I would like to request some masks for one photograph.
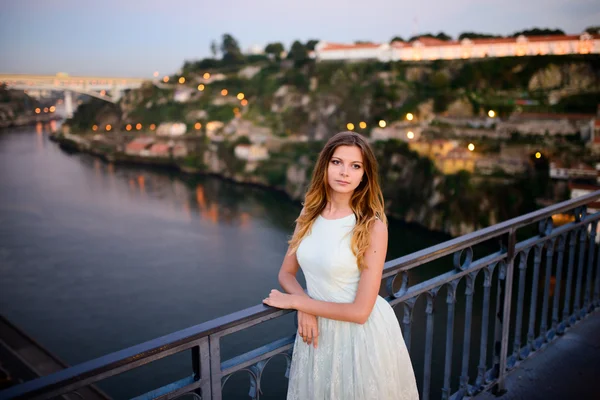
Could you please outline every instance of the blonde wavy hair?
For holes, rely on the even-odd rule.
[[[370,229],[375,220],[379,219],[387,225],[387,219],[384,212],[384,200],[379,183],[377,162],[374,154],[370,146],[362,136],[354,132],[347,131],[338,133],[329,139],[320,153],[314,169],[309,187],[306,194],[303,211],[296,220],[296,231],[289,242],[291,255],[295,252],[303,239],[310,232],[314,222],[324,209],[330,198],[330,189],[327,179],[328,166],[337,147],[342,146],[357,146],[362,151],[364,174],[362,180],[353,193],[350,201],[350,205],[356,217],[356,224],[352,231],[351,248],[353,253],[356,257],[358,267],[361,271],[368,266],[363,264],[366,251],[370,244]]]

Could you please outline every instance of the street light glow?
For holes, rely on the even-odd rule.
[[[169,77],[168,76],[164,76],[163,78],[163,82],[166,83],[169,81]]]
[[[243,99],[241,102],[241,105],[244,106],[248,105],[248,101],[247,99]]]
[[[142,124],[141,123],[137,123],[136,125],[136,129],[139,130],[143,129],[142,128]]]
[[[354,130],[354,124],[352,123],[348,123],[347,125],[347,129],[350,131]]]
[[[179,83],[181,84],[185,83],[185,79],[184,77],[180,77],[179,79]]]
[[[365,129],[367,125],[366,122],[362,121],[359,123],[359,127],[362,129]]]
[[[199,84],[197,88],[199,91],[203,91],[205,88],[204,84]]]
[[[474,151],[475,147],[473,143],[469,143],[468,148],[469,151]]]
[[[386,121],[382,120],[379,121],[379,125],[381,128],[385,128],[387,124],[386,125]]]
[[[414,119],[414,115],[411,113],[407,113],[406,118],[407,120],[412,121]]]
[[[243,100],[245,96],[243,92],[242,94],[241,92],[237,94],[237,99],[239,100]]]
[[[535,157],[538,159],[542,158],[541,157],[541,153],[539,151],[535,153]]]
[[[226,96],[228,94],[228,90],[226,89],[222,89],[221,91],[221,95],[224,96]]]
[[[488,115],[490,118],[494,118],[496,115],[496,114],[494,110],[490,110],[488,111]]]
[[[209,79],[210,77],[210,73],[207,72],[203,74],[203,78],[205,79]]]
[[[131,124],[127,124],[126,126],[126,130],[129,131],[131,131],[132,127],[132,126]]]
[[[111,131],[112,127],[109,123],[108,125],[105,126],[106,131]]]
[[[414,133],[412,131],[408,131],[410,132],[407,132],[407,138],[409,139],[413,139],[414,137]]]
[[[200,124],[202,123],[196,122],[194,126],[196,130],[200,130],[202,125]]]

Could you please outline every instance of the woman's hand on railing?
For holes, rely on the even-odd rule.
[[[318,331],[317,316],[303,312],[298,310],[298,333],[302,338],[304,342],[310,345],[312,343],[316,349],[318,343]],[[263,299],[263,303],[270,306],[283,309],[295,309],[293,300],[298,298],[298,295],[283,293],[273,288],[267,298]]]

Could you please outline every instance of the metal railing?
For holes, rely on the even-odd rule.
[[[518,367],[521,361],[533,355],[600,305],[600,245],[596,250],[596,231],[600,213],[587,214],[587,205],[600,198],[600,190],[588,195],[551,206],[442,243],[385,263],[382,286],[392,307],[402,306],[403,335],[413,361],[422,363],[422,369],[418,370],[421,399],[426,400],[432,396],[457,399],[475,394],[492,387],[503,392],[507,373]],[[254,399],[260,398],[263,372],[268,362],[275,357],[284,357],[289,371],[295,335],[285,337],[228,360],[222,360],[221,342],[224,337],[287,314],[292,311],[272,309],[261,304],[110,354],[22,384],[0,392],[0,398],[24,398],[45,399],[72,393],[83,387],[184,351],[190,351],[192,356],[192,371],[188,377],[145,393],[137,398],[174,398],[184,396],[206,399],[221,399],[224,386],[234,373],[242,371],[250,378],[249,396]],[[409,285],[409,271],[451,256],[453,266],[446,272],[413,285]],[[439,319],[445,322],[444,341],[440,341],[444,354],[434,376],[432,372],[434,345],[434,322]],[[499,244],[484,256],[474,260],[474,247],[497,240]],[[559,214],[572,216],[570,222],[554,228],[552,216]],[[475,283],[480,281],[483,291],[480,305],[474,306]],[[424,335],[411,336],[416,320],[421,319],[425,326]],[[537,233],[519,242],[516,236],[536,225]],[[435,300],[439,297],[443,288],[446,292],[445,307],[438,310]],[[418,353],[411,344],[413,337],[422,340],[423,353]],[[464,311],[460,308],[462,324],[455,324],[459,301],[464,303]],[[462,280],[464,284],[464,298],[458,298],[458,288]],[[420,301],[424,309],[422,316],[414,315]],[[440,385],[432,388],[432,379],[439,381]],[[478,359],[471,358],[471,352],[478,352]],[[453,336],[462,330],[462,340]],[[459,375],[452,372],[459,365]]]

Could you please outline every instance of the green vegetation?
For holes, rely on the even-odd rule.
[[[451,108],[462,107],[476,117],[491,108],[503,118],[517,109],[574,113],[594,113],[599,102],[600,60],[596,55],[510,57],[489,59],[407,62],[316,62],[308,56],[318,41],[294,41],[284,58],[286,48],[279,42],[268,44],[265,55],[243,55],[234,36],[224,34],[220,43],[211,43],[212,58],[185,63],[181,74],[186,80],[185,84],[163,89],[150,84],[126,94],[117,106],[94,100],[82,105],[69,123],[76,130],[88,130],[105,116],[110,116],[122,125],[134,120],[145,125],[170,121],[182,121],[191,129],[195,122],[221,121],[228,124],[239,111],[243,118],[259,126],[271,128],[274,135],[283,138],[297,134],[322,138],[345,129],[348,123],[353,123],[357,132],[369,136],[380,120],[392,122],[404,119],[409,112],[421,119],[420,109],[429,107],[428,114],[443,114]],[[532,168],[520,177],[509,177],[499,170],[490,177],[473,176],[465,171],[446,176],[436,169],[432,161],[411,151],[404,142],[392,140],[373,144],[380,166],[381,180],[388,210],[393,215],[431,223],[440,229],[449,230],[462,224],[478,227],[534,210],[537,199],[554,194],[547,174],[549,159],[531,160]],[[293,183],[288,182],[288,172],[294,166],[308,181],[323,141],[285,143],[251,173],[246,171],[247,163],[235,157],[234,150],[237,145],[250,143],[244,136],[234,142],[201,143],[179,163],[184,166],[212,173],[203,161],[205,152],[214,151],[220,165],[218,173],[225,176],[265,182],[273,187],[288,190]],[[479,154],[499,153],[501,141],[481,138],[476,144]],[[514,135],[509,142],[535,145],[548,149],[549,138]],[[571,75],[573,71],[590,71],[584,78],[594,86],[584,90],[565,86],[579,78]],[[556,153],[581,145],[578,138],[567,138],[551,142]],[[176,91],[188,89],[192,97],[186,102],[175,102]],[[495,37],[484,33],[464,32],[458,39]],[[552,34],[552,30],[535,28],[514,34]],[[453,39],[442,32],[409,38],[426,37],[448,40]],[[550,84],[538,81],[548,74],[562,74]],[[550,94],[568,88],[558,102],[550,101]],[[206,72],[220,77],[209,84],[201,79]],[[243,92],[247,105],[234,97]],[[532,100],[530,105],[519,104],[519,100]],[[199,82],[204,82],[203,90],[196,89]],[[221,96],[221,89],[227,89],[229,95]],[[366,128],[359,128],[359,122],[366,122]],[[443,123],[437,122],[437,129],[444,128]],[[173,83],[181,76],[173,76]]]

